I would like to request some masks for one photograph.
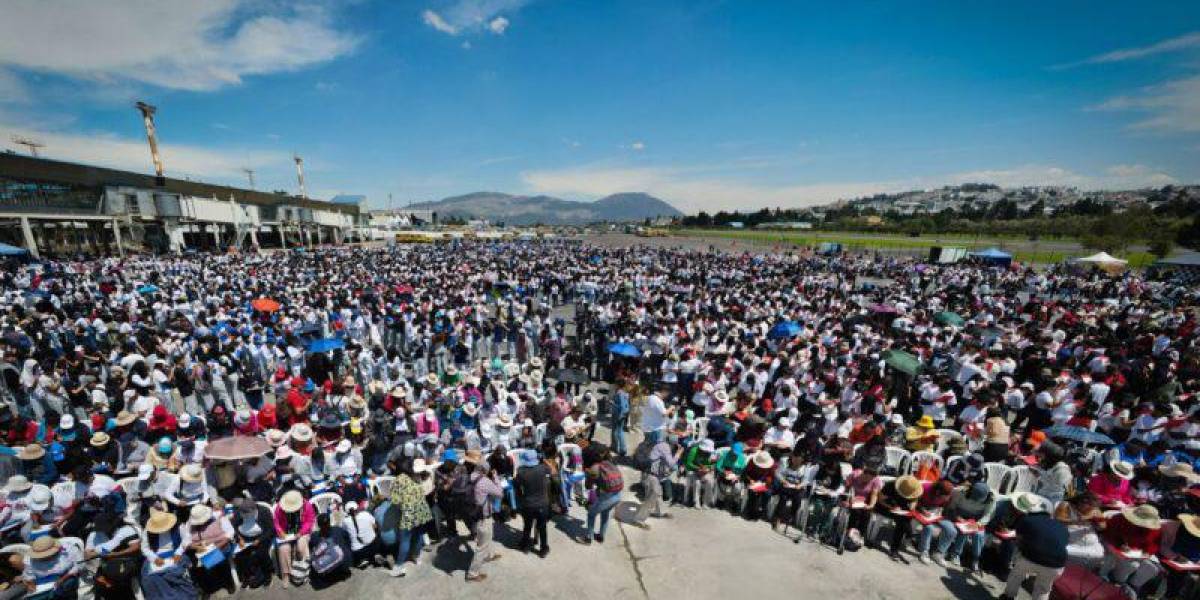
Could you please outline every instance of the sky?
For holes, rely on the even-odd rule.
[[[245,169],[253,169],[258,189],[298,191],[292,154],[303,156],[308,195],[366,194],[376,209],[484,190],[588,200],[623,191],[648,191],[686,212],[808,206],[857,196],[966,182],[1118,189],[1200,182],[1200,2],[990,1],[818,2],[754,0],[329,0],[305,2],[274,0],[0,0],[0,148],[26,153],[13,136],[44,142],[43,156],[146,172],[153,170],[140,117],[131,105],[139,99],[158,106],[156,121],[167,176],[248,186]]]

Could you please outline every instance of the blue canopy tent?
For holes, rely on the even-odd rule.
[[[0,256],[28,259],[30,256],[30,252],[26,249],[14,246],[8,244],[0,243]]]
[[[321,339],[318,339],[310,343],[307,348],[308,352],[311,353],[326,352],[338,349],[344,348],[345,344],[344,340],[337,338],[325,338]]]
[[[997,248],[990,248],[982,251],[971,253],[972,257],[986,264],[996,266],[1002,266],[1006,267],[1011,265],[1013,256]]]

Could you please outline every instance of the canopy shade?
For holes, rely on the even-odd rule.
[[[1076,262],[1102,264],[1127,264],[1128,261],[1114,257],[1103,251],[1092,255],[1075,259]]]

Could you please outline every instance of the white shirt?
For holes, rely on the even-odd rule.
[[[376,522],[374,518],[369,511],[363,510],[359,510],[352,518],[343,520],[341,526],[349,534],[352,551],[356,552],[369,545],[375,540],[376,536],[375,526]]]
[[[662,400],[656,392],[647,397],[646,405],[643,410],[642,419],[642,430],[646,433],[663,430],[667,427],[668,421],[666,413],[666,408]]]

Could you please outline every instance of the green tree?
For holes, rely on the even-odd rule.
[[[1168,238],[1163,237],[1150,241],[1148,246],[1150,253],[1159,259],[1167,257],[1171,253],[1174,248],[1174,241]]]
[[[1176,242],[1181,246],[1192,249],[1200,250],[1200,217],[1195,217],[1190,224],[1183,227],[1178,231],[1176,238]]]

